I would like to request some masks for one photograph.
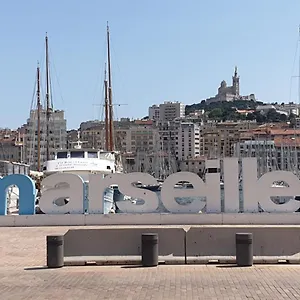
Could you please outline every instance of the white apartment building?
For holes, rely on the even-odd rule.
[[[159,105],[159,119],[163,121],[171,121],[177,118],[183,118],[185,115],[185,104],[184,104],[180,102],[173,102],[165,101],[164,103]]]
[[[184,118],[185,116],[185,104],[184,104],[180,102],[174,102],[166,101],[162,104],[157,105],[153,105],[148,109],[149,119],[154,121],[158,121],[158,120],[163,122],[166,121],[172,121],[177,118]]]
[[[168,153],[178,161],[183,160],[189,158],[193,158],[199,156],[200,152],[200,129],[199,124],[191,122],[187,122],[179,119],[172,121],[160,121],[157,123],[160,140],[160,149]]]
[[[300,137],[290,138],[275,137],[274,139],[270,140],[250,140],[242,142],[239,142],[234,145],[235,156],[240,158],[245,157],[257,157],[259,176],[267,172],[272,171],[281,170],[297,172],[297,174],[300,167]]]
[[[258,157],[264,154],[269,154],[274,152],[275,150],[275,144],[273,140],[245,140],[247,141],[240,142],[236,142],[234,145],[234,156],[237,157]]]
[[[181,123],[179,129],[178,127],[177,140],[176,145],[177,143],[176,155],[179,160],[185,160],[189,158],[193,158],[199,156],[200,154],[200,129],[198,124],[192,123]]]
[[[54,159],[55,151],[57,149],[67,148],[67,139],[66,120],[64,116],[64,111],[60,110],[56,110],[51,113],[49,124],[49,149],[50,159]],[[30,117],[27,121],[25,126],[26,130],[25,137],[25,155],[24,159],[26,163],[30,165],[32,169],[37,169],[38,158],[37,154],[38,144],[37,117],[37,110],[31,110]],[[47,151],[46,128],[46,110],[42,109],[40,117],[41,123],[41,129],[40,133],[41,141],[41,165],[47,160]]]
[[[297,116],[299,116],[299,104],[294,103],[290,102],[292,103],[283,103],[280,105],[275,105],[277,111],[284,111],[288,114],[287,115],[293,114]]]
[[[160,113],[160,109],[158,105],[151,105],[153,106],[149,107],[148,111],[149,119],[154,121],[158,121],[159,119]]]

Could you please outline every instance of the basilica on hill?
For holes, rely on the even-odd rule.
[[[206,99],[206,103],[208,104],[216,102],[232,101],[237,100],[251,100],[255,101],[256,99],[254,94],[252,94],[244,96],[240,95],[240,77],[238,76],[237,67],[235,67],[234,76],[233,74],[232,80],[232,84],[231,86],[227,86],[227,84],[225,80],[222,81],[219,88],[218,89],[218,94],[213,97]]]

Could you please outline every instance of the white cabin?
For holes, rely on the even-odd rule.
[[[119,172],[117,168],[118,165],[116,161],[117,160],[115,152],[109,152],[100,150],[90,149],[65,149],[63,150],[58,150],[55,155],[55,159],[47,161],[44,165],[43,171],[45,175],[49,175],[58,172],[66,172],[80,175],[84,180],[88,180],[87,178],[89,174],[99,174],[97,173],[105,174],[109,174]]]

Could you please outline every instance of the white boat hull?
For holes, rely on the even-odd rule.
[[[45,163],[44,169],[44,173],[47,175],[59,172],[85,173],[90,173],[99,172],[103,173],[108,174],[115,172],[115,168],[114,161],[107,159],[91,159],[79,158],[81,159],[73,158],[63,159],[50,160]]]

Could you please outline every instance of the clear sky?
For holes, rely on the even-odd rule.
[[[46,30],[49,35],[51,72],[54,108],[65,110],[69,128],[77,128],[81,121],[99,118],[99,106],[92,105],[102,103],[103,77],[106,51],[105,46],[106,22],[109,22],[111,33],[114,103],[128,104],[116,108],[116,117],[143,117],[148,114],[148,106],[166,101],[179,101],[189,104],[196,103],[205,98],[215,95],[220,82],[225,79],[229,84],[236,64],[241,78],[241,94],[253,93],[264,102],[287,102],[291,100],[298,101],[297,90],[297,78],[291,80],[291,76],[298,75],[298,62],[294,63],[300,20],[300,0],[211,0],[207,1],[195,0],[50,0],[1,0],[0,19],[1,54],[0,59],[0,88],[1,110],[0,127],[16,128],[26,122],[32,102],[37,61],[44,65],[44,38]],[[291,81],[292,92],[290,97]]]

